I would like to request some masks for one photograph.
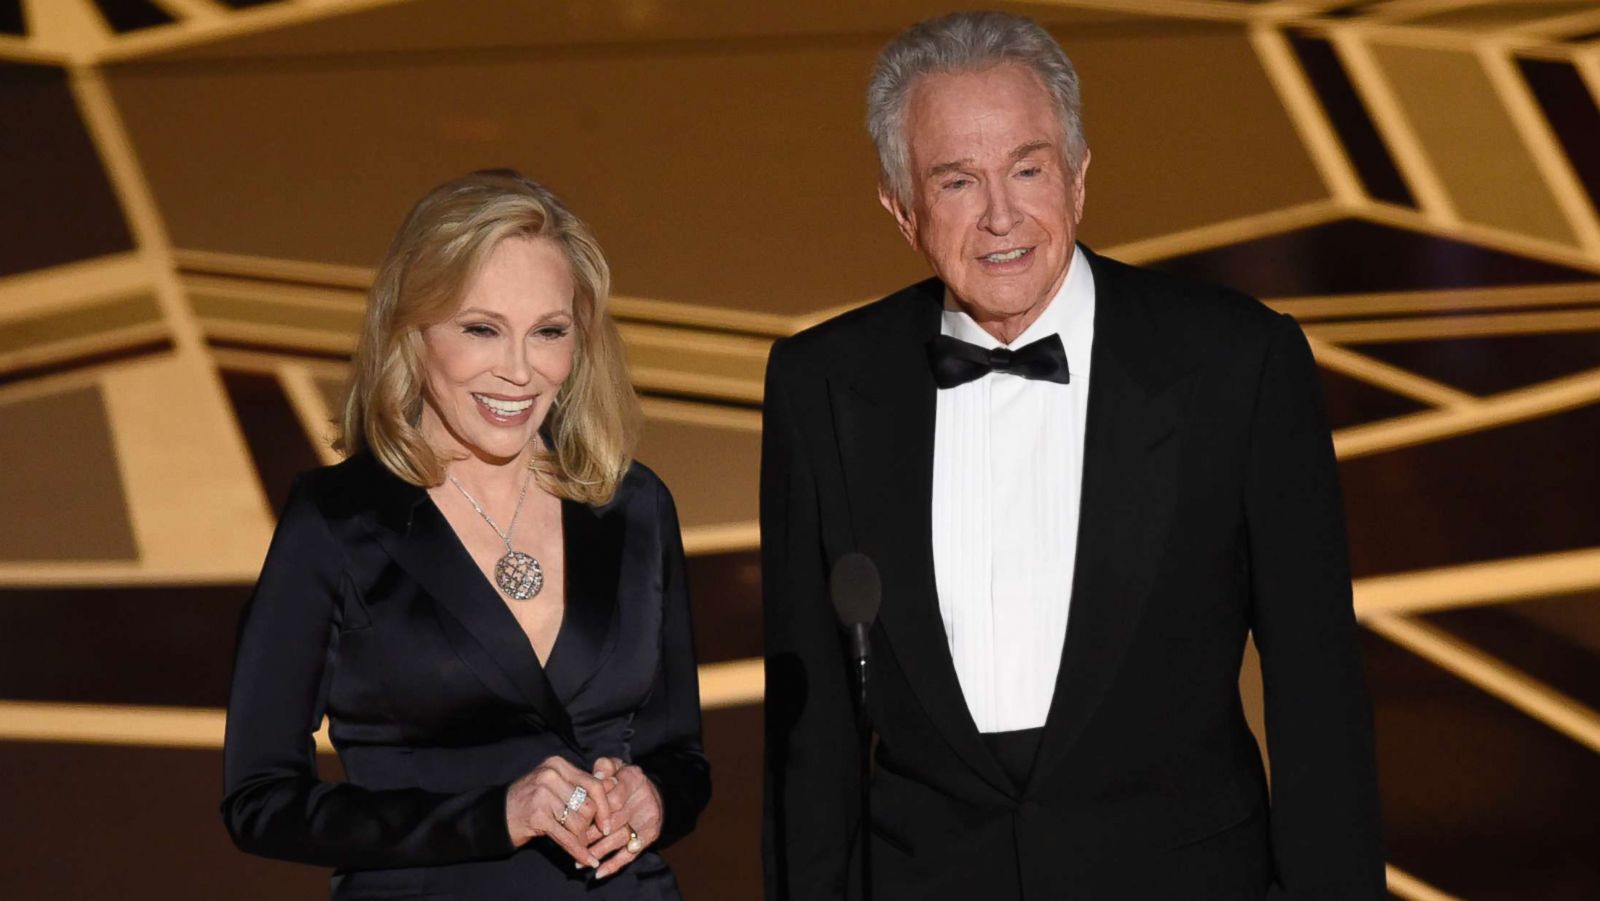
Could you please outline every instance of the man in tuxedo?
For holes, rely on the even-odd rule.
[[[1029,19],[981,12],[922,22],[883,50],[869,86],[869,125],[882,162],[881,201],[937,276],[777,343],[768,365],[761,493],[767,686],[764,851],[769,900],[857,898],[867,882],[875,899],[1376,899],[1385,897],[1370,712],[1360,669],[1336,468],[1309,346],[1293,321],[1238,293],[1123,265],[1075,244],[1090,157],[1079,116],[1078,78],[1057,43]],[[882,610],[870,633],[871,822],[859,822],[860,764],[849,673],[828,595],[831,562],[864,552],[881,572]],[[1236,687],[1247,632],[1255,634],[1265,681],[1271,790]],[[862,829],[870,846],[870,874],[861,873]]]

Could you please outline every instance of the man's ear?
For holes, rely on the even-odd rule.
[[[913,250],[919,250],[915,218],[914,214],[906,210],[892,191],[887,185],[880,182],[878,189],[878,197],[881,205],[893,216],[902,235]]]
[[[1078,167],[1072,188],[1073,196],[1074,225],[1078,224],[1082,218],[1085,200],[1085,188],[1086,176],[1091,157],[1090,150],[1085,146],[1082,159]]]

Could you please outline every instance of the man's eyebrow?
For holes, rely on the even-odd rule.
[[[1050,149],[1053,145],[1050,141],[1038,140],[1019,146],[1010,153],[1010,159],[1014,162],[1025,158],[1040,150]]]
[[[959,160],[942,163],[931,167],[928,173],[928,177],[931,178],[953,172],[956,172],[973,165],[973,160],[970,158],[964,158]]]

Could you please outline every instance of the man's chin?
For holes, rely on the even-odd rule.
[[[952,287],[952,294],[961,308],[979,322],[1009,319],[1024,315],[1040,305],[1044,298],[1036,291],[1021,290],[1022,286],[1008,286],[1017,290],[995,291],[990,285],[988,290],[982,290],[964,294]]]

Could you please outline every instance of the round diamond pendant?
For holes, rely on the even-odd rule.
[[[496,582],[502,591],[510,598],[521,601],[531,599],[539,593],[543,585],[543,574],[541,565],[538,560],[530,555],[513,550],[501,557],[495,567]]]

